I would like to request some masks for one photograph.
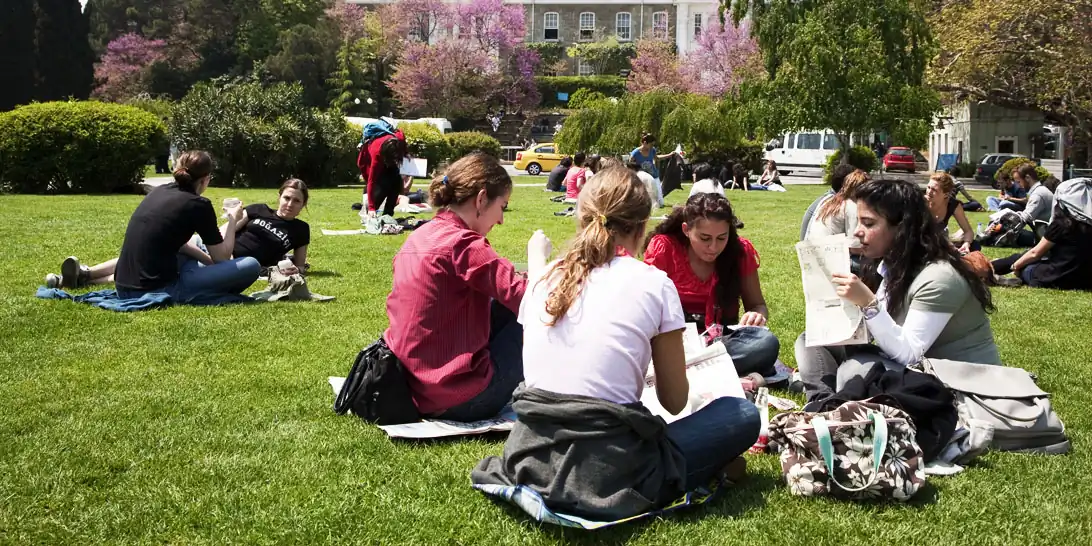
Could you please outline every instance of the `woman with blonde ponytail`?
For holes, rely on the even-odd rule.
[[[655,370],[657,398],[664,408],[676,415],[689,404],[682,336],[685,318],[677,291],[665,273],[636,259],[650,213],[651,197],[638,175],[621,166],[603,170],[581,192],[577,208],[578,232],[565,253],[538,275],[532,274],[518,317],[524,332],[523,358],[525,383],[512,405],[519,418],[506,443],[503,457],[483,460],[471,475],[476,484],[524,485],[539,493],[552,510],[595,519],[624,518],[664,506],[686,492],[708,484],[756,441],[760,420],[755,406],[744,399],[722,398],[669,425],[649,412],[640,402],[650,361]]]

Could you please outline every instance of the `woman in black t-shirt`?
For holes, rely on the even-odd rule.
[[[294,266],[284,274],[294,274],[305,268],[310,235],[309,224],[297,218],[301,210],[307,204],[309,197],[306,183],[297,179],[290,179],[282,184],[279,190],[278,208],[274,209],[264,204],[254,204],[241,209],[239,218],[233,222],[235,231],[233,258],[253,258],[264,268],[275,266],[291,251]],[[113,283],[118,258],[90,267],[81,265],[77,257],[71,256],[62,263],[61,275],[51,274],[46,276],[46,287],[82,288],[89,285]],[[190,241],[179,250],[183,254],[207,266],[216,262],[201,248]]]

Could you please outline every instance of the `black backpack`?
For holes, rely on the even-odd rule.
[[[420,421],[420,415],[412,399],[402,364],[387,346],[384,339],[380,339],[359,353],[334,403],[333,410],[340,415],[350,411],[365,421],[381,425],[394,425]]]

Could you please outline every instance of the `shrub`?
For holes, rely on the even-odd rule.
[[[853,146],[849,152],[848,163],[861,170],[868,172],[872,172],[878,167],[879,163],[875,153],[867,147],[863,146]],[[824,169],[824,180],[828,182],[835,167],[842,161],[843,150],[839,149],[829,157]]]
[[[582,88],[601,93],[607,97],[621,97],[625,92],[625,78],[617,76],[541,76],[535,78],[541,98],[542,107],[565,107],[566,103],[557,99],[557,93],[568,93],[571,99],[572,95]]]
[[[302,86],[280,83],[266,86],[256,83],[231,83],[221,86],[198,84],[174,109],[170,124],[172,137],[180,150],[201,149],[210,152],[217,162],[212,184],[229,186],[278,187],[286,178],[297,177],[314,187],[356,183],[360,176],[355,166],[356,144],[359,140],[359,131],[351,127],[342,116],[305,106]]]
[[[949,174],[955,177],[973,177],[976,170],[976,164],[965,162],[954,164],[948,171]]]
[[[451,157],[451,148],[441,131],[431,124],[424,122],[401,124],[398,128],[402,130],[406,137],[408,150],[411,155],[418,158],[423,158],[427,160],[430,171],[437,169],[447,158]]]
[[[139,97],[129,100],[125,102],[126,105],[138,108],[154,115],[166,122],[170,119],[174,103],[168,100]]]
[[[450,153],[447,159],[453,161],[474,152],[483,152],[494,157],[499,159],[501,151],[501,144],[497,139],[482,132],[470,131],[465,132],[457,132],[449,133],[445,136],[450,149]]]
[[[572,109],[580,109],[593,102],[606,99],[607,98],[603,93],[585,88],[580,88],[569,97],[568,107]]]
[[[154,154],[167,146],[165,126],[156,116],[134,107],[101,102],[50,102],[23,106],[0,115],[0,190],[19,193],[69,193],[131,190],[144,179],[144,166]]]
[[[1049,171],[1038,165],[1035,161],[1028,158],[1023,158],[1017,157],[1006,161],[996,172],[994,176],[994,181],[999,181],[1001,173],[1006,173],[1015,181],[1015,177],[1012,176],[1014,171],[1021,166],[1028,163],[1036,165],[1036,173],[1040,181],[1046,180],[1050,175]]]

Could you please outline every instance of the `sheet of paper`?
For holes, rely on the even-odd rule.
[[[812,241],[800,241],[796,246],[800,266],[805,299],[806,343],[808,347],[868,343],[867,330],[860,310],[854,305],[838,296],[835,285],[831,280],[833,273],[850,273],[849,238],[839,235]]]
[[[400,175],[408,175],[419,178],[428,178],[427,159],[419,158],[413,158],[405,157],[400,169]]]
[[[646,377],[645,388],[640,401],[654,414],[662,417],[669,423],[696,412],[714,399],[727,396],[745,398],[745,394],[732,360],[722,343],[716,343],[695,354],[687,356],[686,373],[690,388],[688,405],[677,415],[672,415],[660,405],[655,390],[656,381],[654,375]]]
[[[335,236],[346,235],[359,235],[366,234],[366,231],[364,229],[342,230],[336,230],[322,229],[321,231],[323,235]]]

